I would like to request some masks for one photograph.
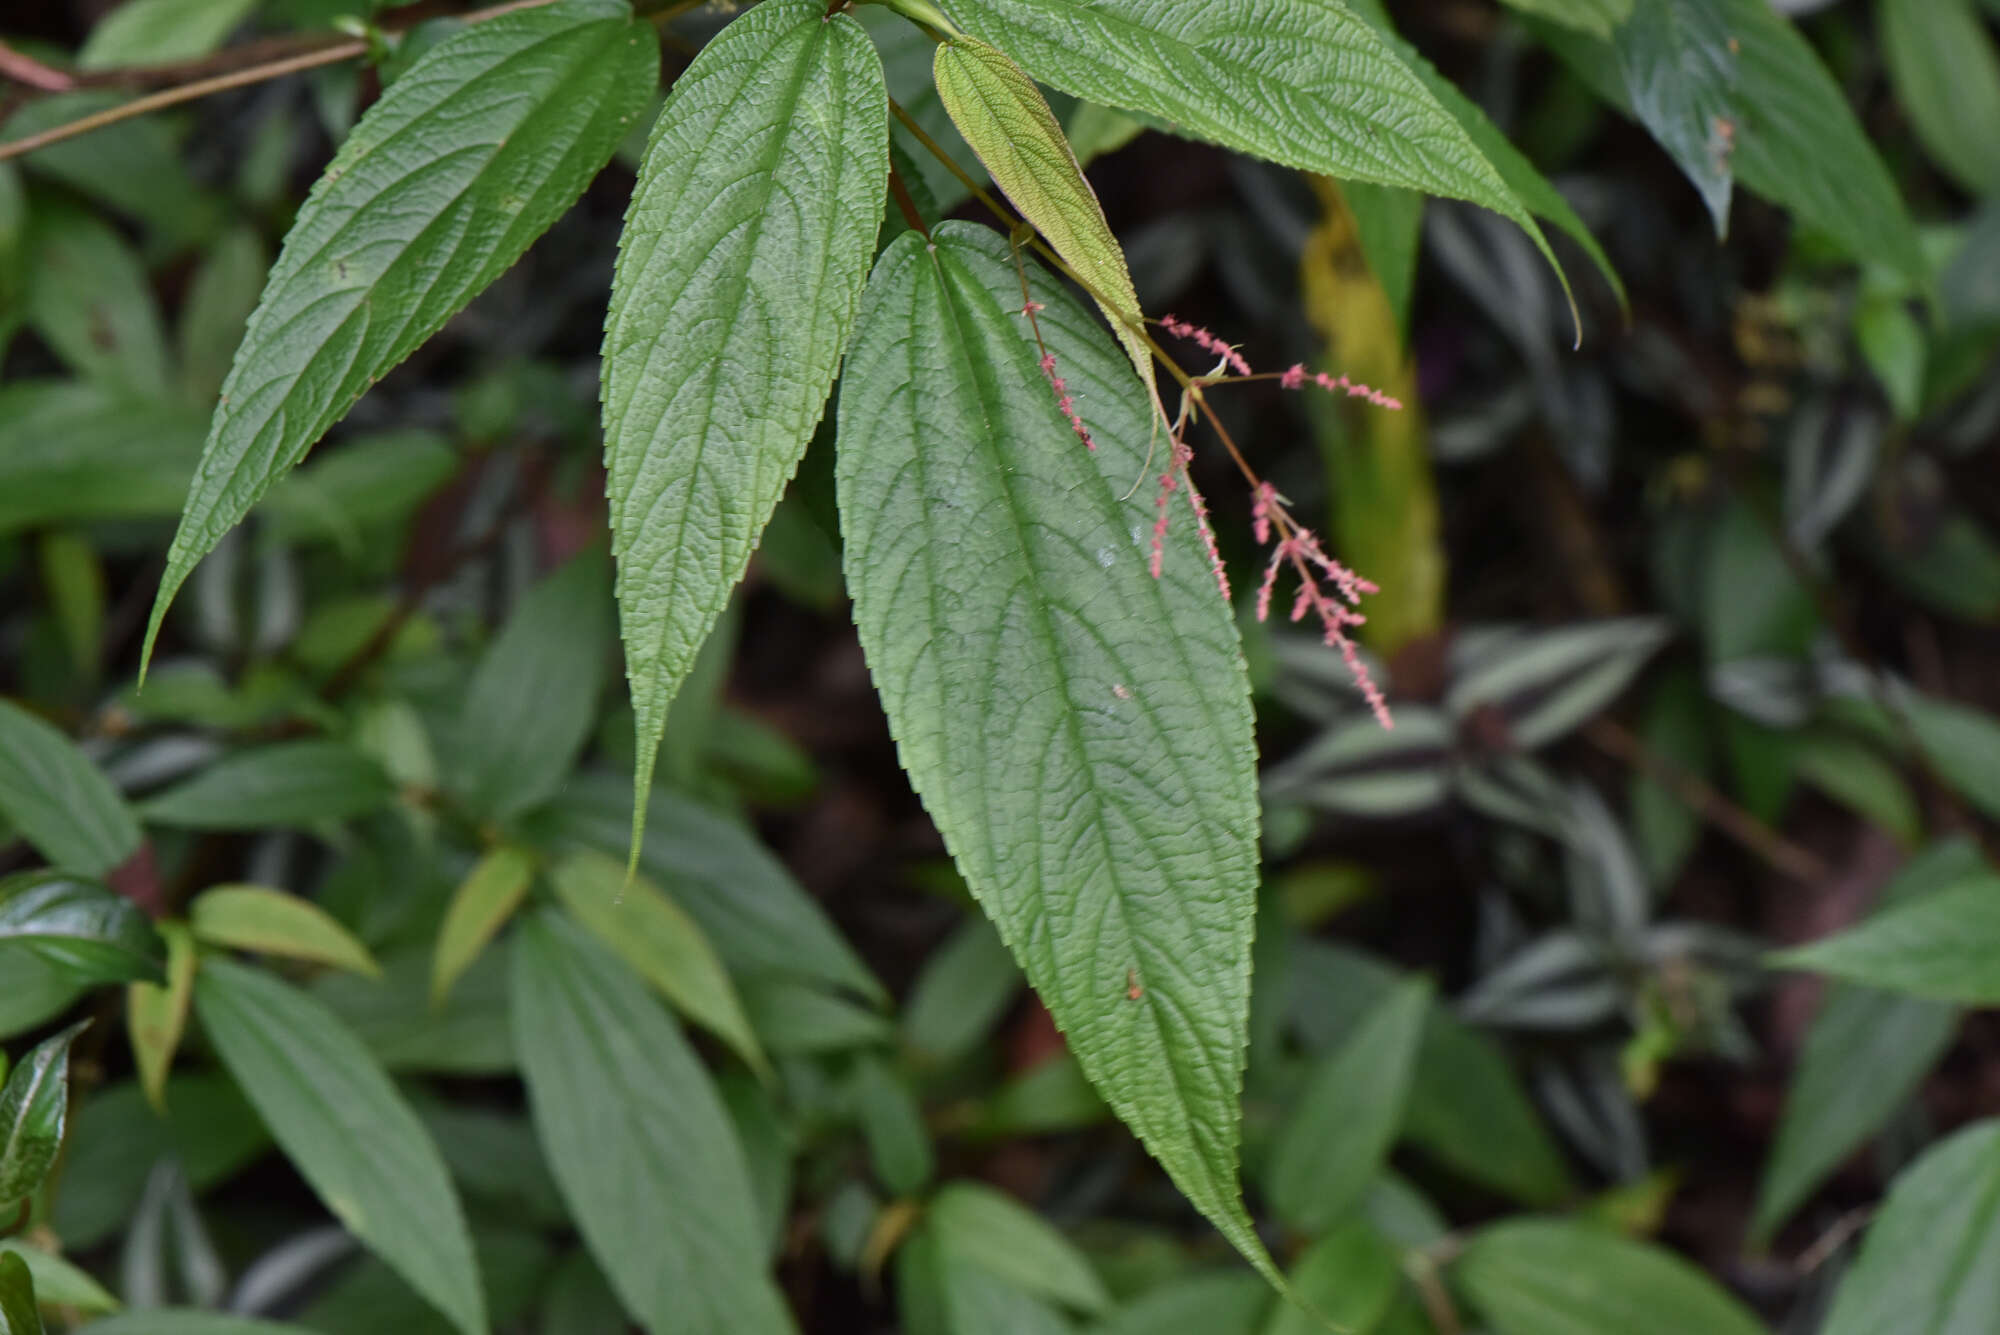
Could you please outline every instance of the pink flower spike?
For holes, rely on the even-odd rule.
[[[1211,570],[1225,604],[1232,602],[1232,594],[1224,563],[1215,534],[1210,523],[1205,499],[1194,485],[1192,478],[1187,476],[1185,490],[1210,562]]]
[[[1251,366],[1235,347],[1226,343],[1211,331],[1168,314],[1160,322],[1162,328],[1172,335],[1192,341],[1205,350],[1216,356],[1234,373],[1242,377],[1253,374]]]
[[[1290,391],[1296,391],[1302,389],[1306,379],[1306,371],[1303,364],[1295,364],[1282,374],[1280,381],[1281,388]]]
[[[1258,544],[1262,545],[1270,541],[1273,508],[1278,504],[1275,489],[1269,482],[1259,482],[1253,494],[1252,518],[1254,535]]]

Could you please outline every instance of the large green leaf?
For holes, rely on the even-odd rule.
[[[2000,112],[2000,60],[1990,31],[1967,0],[1877,0],[1882,46],[1899,104],[1931,156],[1974,195],[2000,194]]]
[[[1406,981],[1373,1008],[1341,1047],[1322,1059],[1276,1137],[1265,1170],[1266,1194],[1282,1220],[1309,1236],[1324,1233],[1354,1207],[1381,1168],[1402,1123],[1425,1018],[1431,1006],[1431,989],[1426,979]]]
[[[466,1335],[484,1335],[485,1305],[462,1208],[435,1145],[373,1056],[319,1001],[266,973],[222,959],[205,960],[196,987],[196,1011],[209,1040],[288,1157],[336,1217]]]
[[[437,43],[388,88],[348,136],[299,213],[238,351],[192,483],[147,630],[144,657],[149,655],[171,598],[195,565],[366,391],[508,267],[575,199],[629,131],[654,89],[658,47],[648,29],[632,22],[624,0],[562,0],[473,25]]]
[[[164,945],[146,915],[130,900],[97,883],[56,871],[21,872],[0,881],[0,942],[24,946],[77,982],[163,981]]]
[[[1919,998],[1976,1005],[2000,1005],[2000,878],[1982,871],[1908,905],[1891,908],[1846,931],[1812,944],[1776,953],[1772,962],[1787,968],[1809,970]]]
[[[1966,1127],[1931,1148],[1893,1182],[1886,1201],[1869,1229],[1859,1260],[1843,1279],[1825,1326],[1825,1335],[1871,1335],[1892,1330],[1900,1335],[1965,1335],[1990,1328],[1996,1311],[2000,1311],[2000,1121],[1988,1120]]]
[[[178,827],[222,830],[267,828],[352,818],[379,808],[394,796],[390,780],[373,760],[347,744],[329,740],[308,740],[258,747],[229,755],[187,780],[143,802],[139,812],[147,822]]]
[[[1004,51],[1038,79],[1096,103],[1162,118],[1188,134],[1296,168],[1473,201],[1515,220],[1548,255],[1547,243],[1528,211],[1461,126],[1368,23],[1336,0],[1204,0],[967,0],[946,6],[963,28]]]
[[[545,912],[521,922],[513,948],[512,1016],[536,1128],[559,1184],[586,1241],[626,1306],[655,1335],[765,1335],[795,1328],[764,1266],[764,1248],[744,1156],[713,1085],[678,1029],[626,968],[561,917]]]
[[[488,819],[503,819],[540,803],[564,784],[588,736],[602,690],[611,626],[608,564],[601,548],[577,556],[533,587],[521,600],[482,659],[467,688],[456,722],[456,789],[474,813]]]
[[[35,1190],[53,1162],[62,1142],[69,1101],[68,1077],[69,1049],[88,1021],[78,1023],[43,1041],[21,1058],[8,1073],[4,1086],[0,1086],[0,1206],[10,1206]]]
[[[1451,1267],[1450,1277],[1485,1317],[1496,1335],[1610,1335],[1765,1335],[1766,1328],[1748,1310],[1694,1265],[1660,1248],[1637,1242],[1594,1224],[1525,1218],[1490,1226],[1475,1235]]]
[[[939,97],[951,119],[1011,202],[1084,282],[1149,391],[1157,394],[1151,354],[1143,332],[1143,317],[1122,250],[1056,118],[1035,83],[1003,53],[975,39],[958,38],[937,47],[933,74]]]
[[[59,730],[10,702],[0,699],[0,812],[51,864],[97,876],[122,863],[137,847],[141,836],[136,819],[122,797],[85,754]]]
[[[904,763],[974,893],[1016,954],[1092,1080],[1198,1207],[1262,1268],[1271,1265],[1244,1212],[1237,1184],[1238,1098],[1246,1032],[1258,817],[1246,679],[1233,625],[1190,517],[1172,530],[1163,578],[1147,575],[1151,498],[1130,494],[1151,440],[1150,403],[1109,340],[1073,298],[1034,271],[1042,334],[1079,401],[1099,449],[1087,452],[1062,420],[1021,319],[1019,281],[1006,240],[986,229],[947,223],[926,241],[908,232],[891,244],[872,277],[840,397],[838,476],[847,572],[862,642]]]
[[[655,127],[622,235],[603,347],[603,392],[608,495],[637,745],[634,853],[643,831],[644,802],[671,701],[740,576],[813,431],[848,337],[880,221],[888,161],[886,92],[879,58],[863,29],[819,0],[768,0],[732,22],[678,79]]]

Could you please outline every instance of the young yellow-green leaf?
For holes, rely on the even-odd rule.
[[[520,905],[532,882],[534,864],[528,853],[511,846],[502,846],[486,854],[456,889],[442,922],[433,957],[430,991],[433,1008],[441,1006],[456,981],[473,962]]]
[[[1483,1229],[1472,1238],[1450,1269],[1449,1278],[1485,1318],[1495,1335],[1705,1335],[1767,1335],[1766,1327],[1736,1299],[1695,1266],[1662,1248],[1634,1241],[1601,1226],[1553,1219],[1519,1218]]]
[[[976,39],[956,38],[937,47],[933,69],[936,88],[948,115],[1008,198],[1085,283],[1150,393],[1157,394],[1151,355],[1143,334],[1143,317],[1123,253],[1061,127],[1036,84],[1007,55]]]
[[[255,885],[236,884],[213,887],[200,893],[189,907],[189,923],[195,938],[212,945],[312,961],[374,977],[382,970],[364,945],[317,904],[284,891]]]
[[[0,1253],[0,1335],[44,1335],[32,1276],[23,1258],[10,1251]]]
[[[2000,1121],[1988,1119],[1964,1128],[1932,1146],[1893,1182],[1885,1203],[1870,1226],[1858,1260],[1843,1278],[1824,1328],[1826,1335],[1869,1335],[1893,1330],[1901,1335],[1952,1335],[1989,1329],[1996,1309],[1996,1281],[2000,1281]]]
[[[768,1068],[732,981],[700,926],[676,903],[648,880],[635,879],[628,885],[623,864],[587,849],[569,854],[556,863],[550,876],[558,897],[578,920],[688,1018],[722,1038],[753,1068],[765,1072]]]
[[[74,742],[54,727],[11,702],[0,700],[0,813],[53,865],[91,875],[102,875],[125,860],[137,848],[141,835],[136,819],[119,792]]]
[[[1327,1231],[1355,1206],[1382,1166],[1402,1124],[1423,1027],[1432,1002],[1429,981],[1419,978],[1405,982],[1372,1009],[1343,1044],[1321,1061],[1274,1141],[1265,1169],[1266,1192],[1278,1216],[1310,1237]]]
[[[126,1016],[129,1041],[144,1093],[156,1111],[165,1112],[164,1094],[167,1077],[185,1029],[198,961],[192,935],[182,921],[161,922],[158,929],[167,946],[166,984],[139,981],[128,984]]]
[[[484,1299],[463,1212],[439,1153],[418,1119],[373,1057],[321,1002],[264,972],[219,957],[205,961],[197,978],[195,1008],[209,1040],[289,1158],[334,1216],[466,1335],[483,1335],[487,1328]]]
[[[629,1312],[654,1335],[789,1335],[795,1328],[769,1275],[744,1155],[713,1085],[680,1031],[626,967],[555,912],[541,912],[522,921],[512,941],[512,1016],[533,1118],[552,1170],[589,1248]]]
[[[654,130],[620,243],[602,354],[607,489],[637,748],[634,854],[643,832],[646,797],[669,705],[746,564],[815,427],[847,339],[882,215],[888,158],[887,98],[879,56],[863,30],[848,15],[828,15],[824,0],[768,0],[729,23],[677,80]]]
[[[2000,115],[2000,60],[1990,28],[1980,19],[1969,0],[1878,0],[1877,9],[1882,44],[1898,103],[1930,155],[1973,195],[2000,195]]]
[[[155,928],[136,904],[97,883],[54,871],[40,870],[15,874],[0,881],[0,943],[20,944],[81,983],[124,982],[139,979],[161,980],[162,945]]]
[[[656,86],[657,44],[649,28],[632,20],[624,0],[563,0],[468,26],[427,51],[360,119],[301,208],[238,350],[191,486],[148,626],[142,660],[148,657],[170,601],[193,567],[365,392],[507,268],[572,204],[641,114]]]
[[[68,1065],[70,1045],[89,1021],[76,1023],[35,1046],[11,1068],[0,1091],[0,1206],[9,1206],[27,1196],[38,1186],[52,1164],[62,1142],[69,1104]]]
[[[1278,1277],[1245,1214],[1237,1182],[1238,1100],[1246,1034],[1258,815],[1246,677],[1232,620],[1189,514],[1176,515],[1160,580],[1148,575],[1152,498],[1128,494],[1151,441],[1151,403],[1095,320],[1037,267],[1029,269],[1043,334],[1099,446],[1087,452],[1060,416],[1020,316],[1020,283],[1007,241],[988,230],[951,222],[925,240],[908,232],[889,246],[871,279],[841,392],[837,466],[847,574],[863,645],[903,761],[974,893],[998,926],[1093,1082],[1193,1201],[1267,1276]]]
[[[945,6],[962,28],[1005,52],[1038,80],[1103,105],[1158,117],[1190,135],[1295,168],[1469,200],[1517,221],[1554,265],[1546,240],[1526,208],[1461,126],[1368,23],[1337,0],[977,0],[958,0]]]

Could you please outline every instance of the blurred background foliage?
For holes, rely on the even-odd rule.
[[[1514,226],[1472,207],[1286,173],[1057,97],[1152,314],[1173,310],[1225,333],[1261,368],[1303,361],[1387,389],[1401,414],[1242,389],[1218,404],[1260,467],[1380,587],[1365,636],[1398,723],[1382,732],[1316,639],[1244,620],[1265,756],[1266,854],[1245,1104],[1247,1190],[1302,1293],[1347,1329],[1399,1334],[1938,1330],[1979,1307],[2000,1235],[2000,1062],[2000,937],[1991,867],[2000,790],[2000,76],[1993,0],[1788,2],[1675,0],[1401,0],[1380,13],[1559,187],[1610,265],[1558,237],[1578,306]],[[16,139],[210,68],[244,46],[346,23],[378,54],[131,120],[0,165],[0,871],[59,864],[216,947],[261,952],[360,1039],[434,1138],[466,1203],[496,1328],[553,1335],[625,1329],[527,1123],[497,927],[525,898],[560,903],[683,1018],[747,1157],[761,1237],[804,1330],[1227,1335],[1315,1330],[1230,1257],[1096,1099],[963,889],[900,772],[845,611],[827,439],[817,442],[671,720],[635,897],[618,901],[632,728],[616,672],[595,410],[602,307],[640,136],[529,256],[374,391],[195,576],[143,695],[134,690],[137,639],[209,411],[289,217],[358,111],[452,20],[434,3],[368,16],[346,0],[75,0],[9,8],[0,37],[75,88],[0,82],[0,140]],[[148,1307],[220,1307],[335,1335],[448,1328],[396,1274],[328,1220],[199,1026],[162,1052],[153,998],[0,938],[0,1030],[18,1063],[74,1021],[64,1149],[1,1245],[25,1257],[54,1326],[142,1332]],[[916,29],[871,11],[897,97],[948,143]],[[899,161],[927,208],[977,217],[958,184],[899,137]],[[1204,479],[1232,559],[1251,556],[1246,508],[1221,469]],[[1775,962],[1768,952],[1847,930],[1882,905],[1902,926]],[[662,26],[673,69],[724,17],[705,7]],[[1954,904],[1943,932],[1919,930],[1925,903]],[[1968,1275],[1921,1257],[1982,1256]]]

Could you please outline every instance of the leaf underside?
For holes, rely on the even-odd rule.
[[[1057,1020],[1087,1074],[1198,1207],[1253,1261],[1276,1277],[1241,1204],[1236,1178],[1238,1097],[1245,1045],[1258,816],[1246,681],[1235,632],[1189,514],[1178,515],[1161,580],[1148,576],[1152,496],[1132,494],[1151,441],[1150,402],[1128,366],[1085,309],[1037,269],[1030,269],[1044,336],[1100,447],[1090,454],[1062,420],[1020,314],[1019,280],[1006,242],[991,231],[949,222],[926,243],[912,232],[890,245],[870,282],[840,398],[838,484],[856,623],[904,763],[971,887]]]
[[[677,80],[653,134],[622,236],[603,348],[603,395],[608,498],[638,755],[633,845],[640,843],[646,794],[671,701],[742,572],[823,411],[879,229],[888,167],[887,96],[879,57],[863,29],[817,0],[770,0],[732,22]]]

